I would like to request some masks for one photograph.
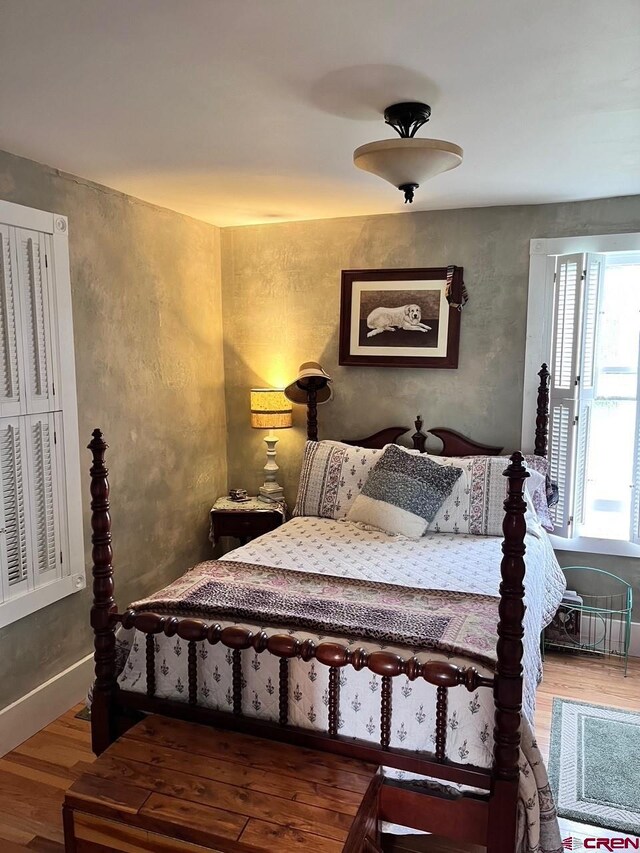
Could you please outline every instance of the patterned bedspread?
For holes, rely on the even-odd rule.
[[[437,533],[413,540],[362,529],[348,522],[316,518],[296,518],[274,531],[227,555],[224,561],[283,569],[406,587],[470,593],[495,601],[500,583],[500,538]],[[541,629],[552,619],[564,591],[564,581],[546,533],[536,527],[526,536],[527,555],[523,713],[525,717],[521,781],[529,828],[522,850],[552,852],[553,845],[536,846],[540,831],[545,829],[545,775],[532,735],[536,688],[541,672],[539,638]],[[492,763],[494,706],[491,690],[482,688],[470,694],[463,686],[449,691],[446,757],[454,761],[488,768]],[[433,750],[435,738],[435,687],[420,681],[411,683],[403,676],[393,679],[391,747]],[[368,740],[379,741],[380,678],[372,673],[345,668],[340,671],[339,733]],[[328,669],[314,662],[290,661],[290,724],[326,731],[328,720]],[[278,720],[278,659],[250,651],[243,652],[243,706],[247,714]],[[199,704],[228,711],[232,704],[230,650],[198,643]],[[156,637],[156,692],[162,698],[187,699],[187,644],[179,638]],[[120,631],[119,638],[124,664],[119,684],[129,690],[145,691],[145,644],[142,634]],[[420,660],[446,659],[461,666],[475,665],[481,674],[492,675],[492,665],[487,658],[483,664],[461,653],[431,650],[417,655]],[[338,639],[371,651],[384,648],[406,656],[407,648],[386,640],[366,641],[342,635]],[[291,626],[289,632],[302,641],[309,638],[317,642],[332,631]],[[241,624],[260,631],[261,622],[241,618]],[[215,618],[223,626],[239,623],[237,618]],[[388,771],[398,778],[411,778],[408,773]],[[271,628],[268,633],[281,633],[283,628]]]
[[[349,578],[329,577],[314,573],[277,569],[251,563],[217,560],[201,563],[159,593],[130,605],[135,610],[219,619],[223,618],[312,630],[334,635],[348,633],[350,637],[400,644],[416,651],[434,650],[466,656],[472,661],[494,665],[496,661],[495,627],[498,620],[498,597],[444,590],[429,590]]]

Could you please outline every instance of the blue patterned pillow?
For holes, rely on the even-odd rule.
[[[347,513],[348,520],[373,526],[394,534],[401,534],[411,537],[422,536],[444,501],[450,494],[455,483],[462,474],[462,470],[456,467],[439,465],[425,456],[411,454],[394,445],[390,445],[372,468],[362,490]]]

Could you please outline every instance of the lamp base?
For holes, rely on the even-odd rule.
[[[275,502],[279,502],[284,500],[284,492],[282,487],[277,484],[271,484],[276,486],[276,488],[267,488],[265,484],[259,488],[258,500],[268,504]]]
[[[264,483],[259,489],[258,499],[266,503],[270,503],[284,499],[284,494],[282,486],[277,481],[277,476],[279,468],[276,462],[276,446],[278,439],[271,430],[264,440],[267,446],[267,463],[264,467],[265,479]]]

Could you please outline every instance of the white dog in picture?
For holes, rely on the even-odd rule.
[[[385,331],[401,330],[426,332],[431,331],[431,327],[421,322],[421,307],[415,303],[392,308],[379,307],[370,312],[367,318],[367,327],[372,330],[367,333],[368,339]]]

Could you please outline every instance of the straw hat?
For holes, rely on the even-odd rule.
[[[320,404],[327,402],[332,398],[332,390],[330,384],[331,378],[324,370],[319,363],[311,361],[301,364],[296,379],[286,387],[284,392],[286,397],[292,402],[300,404],[307,404],[307,392],[310,385],[315,384],[317,386],[317,403]],[[316,380],[313,384],[310,380]]]

